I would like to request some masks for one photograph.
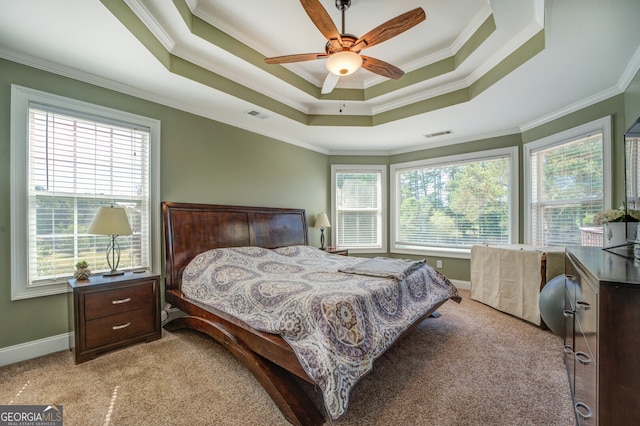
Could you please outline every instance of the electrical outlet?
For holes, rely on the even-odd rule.
[[[438,268],[442,268],[443,266],[442,260],[440,259],[439,258],[436,262],[436,267]]]

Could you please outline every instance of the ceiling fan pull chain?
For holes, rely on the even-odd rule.
[[[339,108],[339,113],[342,113],[345,108],[346,110],[346,102],[343,98],[345,97],[341,95],[345,94],[344,93],[343,83],[341,79],[339,83],[340,84],[339,89],[341,96],[340,95]]]

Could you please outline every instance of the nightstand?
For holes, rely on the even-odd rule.
[[[149,272],[134,273],[127,272],[123,275],[108,277],[100,275],[92,276],[87,280],[68,279],[68,283],[73,290],[70,294],[69,313],[69,322],[74,331],[74,339],[70,343],[74,350],[76,364],[95,358],[100,353],[140,341],[151,341],[161,338],[160,305],[160,275]]]
[[[326,250],[327,253],[340,255],[347,256],[348,256],[348,249],[338,249],[334,247],[328,247]]]

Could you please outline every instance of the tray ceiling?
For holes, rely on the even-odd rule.
[[[354,0],[345,14],[345,32],[360,36],[380,24],[417,6],[426,10],[426,20],[402,34],[364,51],[369,55],[395,65],[406,71],[400,80],[389,80],[362,69],[342,79],[332,93],[324,96],[319,92],[327,72],[324,59],[284,65],[266,65],[263,57],[324,51],[325,40],[298,2],[287,0],[244,0],[237,2],[214,0],[104,0],[100,3],[69,0],[62,3],[39,0],[7,4],[0,19],[0,52],[2,56],[159,102],[323,153],[389,154],[513,133],[623,91],[638,68],[640,1],[618,0],[613,3],[571,0],[545,3],[541,0],[480,0],[418,1]],[[320,0],[339,29],[342,19],[332,0]]]

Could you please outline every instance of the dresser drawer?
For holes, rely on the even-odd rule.
[[[85,297],[85,319],[90,320],[116,314],[148,307],[153,303],[153,285],[154,281],[147,281],[129,287],[117,289],[87,293]]]
[[[588,346],[585,338],[579,334],[577,329],[575,339],[574,365],[575,370],[574,375],[574,409],[580,425],[597,425],[597,364]]]
[[[574,396],[574,324],[574,310],[572,297],[575,297],[575,291],[568,278],[565,282],[565,299],[563,315],[565,320],[565,331],[563,351],[564,361],[567,371],[571,393]]]
[[[597,294],[582,280],[576,290],[576,299],[574,309],[575,309],[576,331],[581,331],[586,339],[589,348],[595,360],[597,360],[597,332],[598,324],[597,320],[598,304]]]
[[[104,345],[115,341],[119,341],[136,335],[154,331],[154,319],[152,307],[148,307],[115,315],[104,317],[86,322],[86,348],[89,349],[95,347]]]

